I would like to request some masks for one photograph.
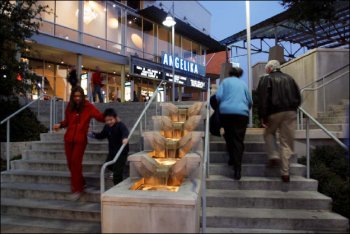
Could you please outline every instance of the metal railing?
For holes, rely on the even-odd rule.
[[[164,80],[163,79],[157,87],[155,91],[140,115],[129,133],[129,135],[127,139],[128,141],[129,142],[137,127],[139,126],[140,130],[140,136],[142,139],[142,119],[151,105],[153,101],[157,99],[157,96],[160,88],[163,84]],[[127,144],[122,144],[122,145],[114,157],[114,159],[103,164],[103,165],[100,172],[100,189],[102,195],[105,191],[105,176],[104,178],[105,171],[108,166],[113,165],[117,161]],[[143,127],[146,128],[146,126]]]
[[[347,74],[349,74],[349,70],[344,72],[337,76],[326,82],[323,80],[326,78],[345,68],[349,67],[349,64],[346,65],[341,67],[325,75],[319,79],[308,84],[304,87],[300,89],[300,92],[302,96],[305,91],[315,91],[325,87],[335,81],[339,79],[344,77]],[[304,125],[303,114],[298,109],[297,118],[297,129],[302,130],[304,129]],[[326,106],[326,102],[325,93],[325,89],[323,92],[323,108],[325,112]],[[309,87],[312,86],[316,84],[321,81],[322,81],[322,84],[316,87],[312,88]]]
[[[206,179],[209,175],[209,167],[210,159],[209,161],[210,153],[209,155],[210,149],[210,140],[209,127],[210,107],[210,79],[208,79],[207,98],[206,114],[205,125],[204,152],[203,156],[202,179],[202,184],[201,188],[202,188],[201,194],[202,208],[202,233],[206,233]]]
[[[299,107],[299,111],[306,116],[306,131],[305,129],[306,137],[306,160],[307,174],[307,178],[310,178],[310,125],[310,120],[320,128],[338,144],[344,149],[349,152],[349,148],[342,142],[331,132],[328,130],[320,123],[306,111],[303,108]]]
[[[30,102],[19,109],[1,121],[0,124],[1,125],[6,122],[7,123],[6,132],[6,152],[7,170],[9,170],[11,169],[10,164],[10,135],[11,137],[10,128],[10,123],[11,119],[24,110],[35,103],[38,103],[37,109],[38,117],[40,113],[39,109],[39,103],[40,99],[46,96],[50,96],[46,94],[41,94],[37,99]],[[54,96],[53,98],[50,99],[50,131],[52,131],[53,119],[53,111],[52,107],[56,105],[52,103],[56,100]]]

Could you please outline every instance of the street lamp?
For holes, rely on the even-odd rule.
[[[174,19],[170,14],[170,12],[169,12],[166,18],[163,22],[163,25],[167,27],[171,27],[172,29],[172,66],[172,77],[173,81],[172,86],[172,101],[175,102],[175,65],[174,61],[175,47],[175,31],[174,27],[176,23]],[[173,13],[172,15],[174,15],[174,0],[173,3],[172,7]]]

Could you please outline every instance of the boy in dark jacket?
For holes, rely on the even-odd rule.
[[[118,159],[115,164],[110,166],[108,169],[113,171],[113,181],[115,185],[119,183],[123,180],[123,172],[129,151],[128,138],[129,132],[125,124],[119,120],[116,113],[113,108],[109,108],[104,111],[105,125],[103,129],[100,133],[92,133],[92,137],[99,139],[103,139],[108,138],[109,146],[109,152],[107,157],[106,162],[113,160],[122,145],[126,143],[126,145]]]

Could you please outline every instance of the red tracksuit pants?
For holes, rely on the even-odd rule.
[[[85,181],[82,172],[82,165],[84,153],[87,143],[81,143],[65,142],[65,151],[68,167],[70,171],[71,177],[71,189],[73,193],[80,193],[84,191],[84,187]]]

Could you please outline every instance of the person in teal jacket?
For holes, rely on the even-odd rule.
[[[224,136],[229,156],[228,164],[234,168],[234,179],[240,180],[241,176],[241,171],[242,157],[244,150],[244,141],[246,130],[249,120],[249,112],[252,106],[252,99],[246,83],[240,79],[243,73],[243,69],[235,67],[229,72],[229,76],[222,81],[217,91],[216,96],[218,103],[219,101],[220,120],[225,131]]]

